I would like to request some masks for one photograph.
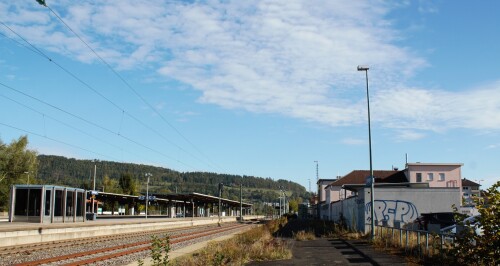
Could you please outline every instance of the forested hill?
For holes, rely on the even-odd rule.
[[[96,190],[121,193],[125,177],[133,181],[137,187],[136,192],[145,191],[145,173],[151,173],[149,188],[154,193],[166,193],[173,192],[186,193],[195,192],[212,195],[217,195],[217,185],[221,182],[228,186],[225,190],[223,196],[228,198],[237,199],[239,195],[239,184],[243,185],[244,191],[243,195],[245,199],[255,201],[277,201],[279,186],[284,187],[289,197],[296,198],[307,198],[306,189],[297,183],[281,179],[276,181],[270,178],[211,173],[212,172],[180,172],[165,168],[139,164],[125,163],[106,161],[80,160],[58,156],[46,155],[38,155],[38,174],[37,178],[40,183],[78,187],[91,189],[93,181],[94,164],[97,170]]]

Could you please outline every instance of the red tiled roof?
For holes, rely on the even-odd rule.
[[[408,182],[404,171],[385,170],[374,170],[375,183],[403,183]],[[331,186],[341,186],[347,184],[365,184],[366,177],[370,176],[370,170],[355,170],[334,182],[328,185]]]
[[[462,186],[478,187],[481,185],[465,178],[463,178],[462,181]]]

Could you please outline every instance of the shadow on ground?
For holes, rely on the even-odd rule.
[[[294,234],[300,231],[313,232],[317,237],[326,236],[330,235],[334,233],[334,223],[330,221],[311,220],[299,219],[290,219],[287,223],[279,228],[274,234],[275,237],[281,237],[290,238],[294,236]]]

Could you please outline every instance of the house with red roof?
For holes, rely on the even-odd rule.
[[[421,213],[442,212],[452,212],[452,205],[461,206],[461,164],[411,163],[403,170],[374,170],[375,183],[374,196],[374,203],[375,223],[380,225],[399,226],[414,221]],[[355,170],[325,186],[326,196],[324,205],[321,209],[321,217],[328,220],[343,221],[350,227],[358,230],[368,232],[371,219],[371,210],[372,206],[369,182],[370,172],[366,170]]]

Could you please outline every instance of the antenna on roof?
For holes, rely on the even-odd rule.
[[[408,165],[408,153],[405,154],[406,160],[405,166],[407,169]]]

